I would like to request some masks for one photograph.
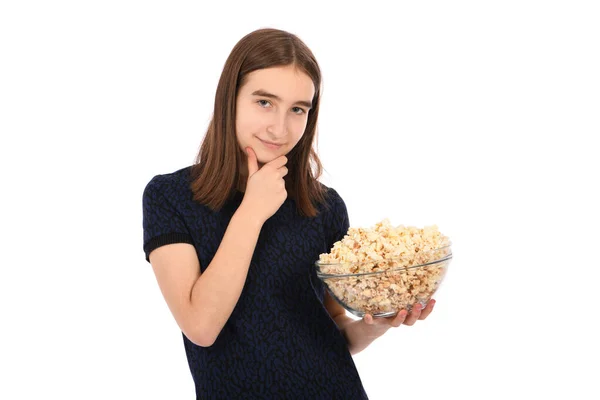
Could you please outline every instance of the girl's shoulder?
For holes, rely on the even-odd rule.
[[[324,194],[325,201],[323,205],[325,210],[329,210],[333,209],[335,212],[341,208],[346,208],[345,202],[342,197],[337,190],[332,187],[326,185],[321,182],[319,182]]]
[[[154,175],[147,184],[145,188],[157,188],[163,191],[171,191],[176,189],[180,189],[187,186],[190,178],[191,166],[187,166],[174,171],[160,174]]]
[[[191,198],[191,191],[189,183],[190,167],[188,166],[175,171],[154,175],[147,183],[143,191],[143,197],[144,203],[162,205],[170,204],[172,206],[178,206],[187,203],[187,199]]]

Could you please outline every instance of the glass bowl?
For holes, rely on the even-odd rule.
[[[443,247],[415,253],[407,256],[361,262],[331,263],[315,262],[316,274],[325,285],[333,298],[353,315],[362,318],[367,313],[375,317],[389,317],[395,315],[402,309],[410,311],[415,304],[419,303],[424,307],[438,289],[445,275],[452,258],[451,243]]]

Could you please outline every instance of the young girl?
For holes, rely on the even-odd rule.
[[[319,67],[312,53],[296,35],[273,29],[261,29],[247,35],[236,44],[226,62],[217,88],[213,116],[195,164],[172,173],[154,176],[143,192],[144,250],[156,276],[161,291],[183,335],[183,340],[198,399],[278,398],[303,399],[367,399],[352,357],[393,326],[410,325],[428,316],[433,306],[432,300],[423,311],[418,304],[409,314],[403,309],[395,317],[355,320],[347,317],[344,309],[331,298],[315,273],[314,262],[348,231],[349,221],[345,203],[336,191],[320,183],[321,164],[313,146],[319,109],[321,77]]]

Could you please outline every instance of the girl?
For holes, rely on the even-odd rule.
[[[321,163],[313,148],[319,109],[321,77],[319,67],[311,51],[296,35],[274,29],[261,29],[247,35],[236,44],[226,62],[217,88],[213,116],[194,165],[152,178],[143,192],[144,250],[168,306],[181,330],[186,353],[198,398],[367,399],[352,357],[393,326],[410,325],[430,315],[433,300],[422,311],[418,305],[409,314],[403,309],[395,317],[355,320],[347,317],[344,309],[332,299],[316,276],[314,262],[348,231],[349,221],[345,203],[335,190],[320,183]]]

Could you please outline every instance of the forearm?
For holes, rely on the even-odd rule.
[[[382,326],[374,328],[373,326],[369,326],[362,320],[354,320],[343,314],[339,314],[334,320],[347,341],[349,350],[352,356],[360,352],[370,345],[373,341],[384,334],[390,327],[382,325]]]
[[[262,225],[259,221],[253,220],[249,214],[240,206],[232,218],[216,253],[211,262],[195,283],[191,292],[191,320],[195,326],[191,328],[207,347],[212,344],[229,318],[238,301],[245,283],[250,264]]]

